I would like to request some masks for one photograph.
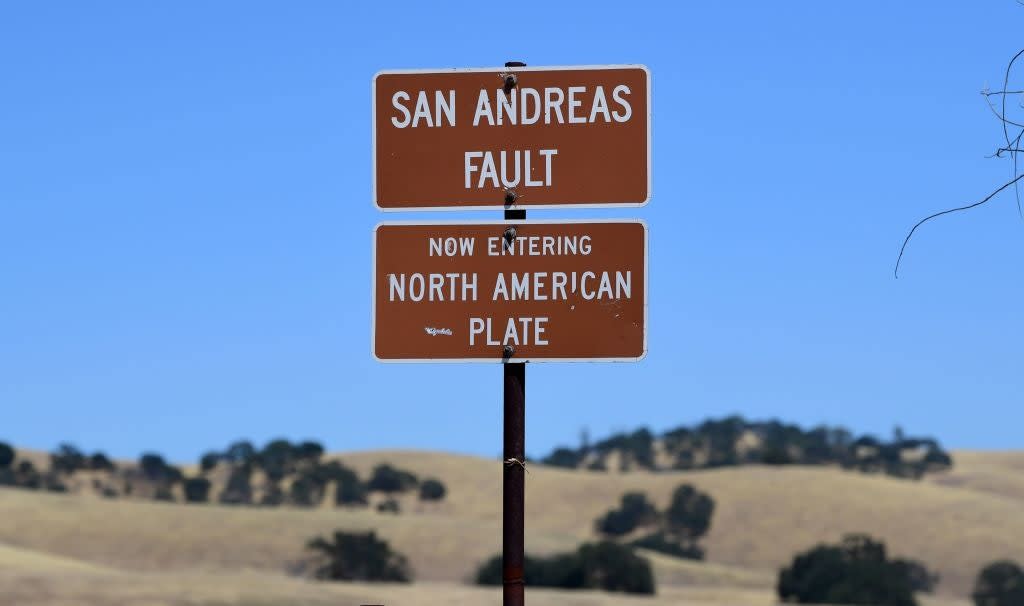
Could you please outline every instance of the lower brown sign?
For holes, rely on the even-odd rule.
[[[509,221],[480,223],[382,223],[374,231],[372,352],[378,360],[401,362],[454,362],[637,361],[646,354],[647,228],[642,221]]]

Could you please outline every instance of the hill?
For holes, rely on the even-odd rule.
[[[155,604],[226,605],[482,603],[496,592],[463,585],[477,564],[500,549],[501,461],[431,452],[388,451],[343,453],[339,457],[363,476],[382,461],[445,481],[449,493],[442,503],[421,503],[412,495],[401,497],[403,513],[390,516],[365,508],[267,508],[172,504],[0,488],[0,596],[18,596],[17,604],[63,604],[76,595],[84,596],[75,604]],[[609,473],[530,466],[527,478],[527,550],[539,554],[568,550],[593,536],[592,523],[628,490],[643,490],[661,507],[677,484],[688,481],[714,497],[718,505],[706,542],[708,562],[688,562],[652,554],[660,595],[649,600],[611,595],[530,590],[531,603],[587,604],[624,603],[770,604],[776,571],[797,552],[822,541],[835,542],[844,531],[865,531],[885,540],[895,555],[919,559],[942,576],[938,595],[925,604],[962,604],[978,569],[989,560],[1008,556],[1024,562],[1024,453],[958,453],[956,471],[932,475],[919,482],[823,467],[748,466],[694,471]],[[306,539],[336,529],[375,529],[411,560],[418,582],[410,587],[312,583],[287,575],[298,570]]]

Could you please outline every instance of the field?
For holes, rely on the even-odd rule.
[[[401,515],[324,507],[312,510],[169,504],[0,489],[0,603],[21,605],[132,606],[184,605],[195,606],[402,605],[498,603],[500,590],[476,588],[465,583],[478,563],[500,550],[500,461],[430,452],[391,451],[342,453],[340,458],[363,475],[383,460],[421,475],[439,477],[449,488],[445,502],[421,505],[411,495],[403,500]],[[601,605],[624,604],[774,605],[773,585],[778,568],[796,552],[857,530],[884,539],[893,554],[919,559],[942,576],[937,594],[921,601],[932,606],[965,606],[976,571],[986,562],[1005,556],[1024,562],[1024,453],[957,452],[955,470],[916,482],[815,467],[747,467],[673,473],[571,471],[531,466],[527,475],[527,551],[540,554],[570,549],[593,537],[592,521],[628,490],[643,490],[662,507],[677,484],[689,481],[713,496],[718,506],[706,541],[708,562],[685,562],[649,553],[658,582],[657,597],[631,598],[613,594],[527,590],[529,604]],[[374,529],[410,558],[418,581],[412,585],[320,584],[297,577],[306,539],[338,529]]]

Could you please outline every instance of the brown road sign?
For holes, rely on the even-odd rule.
[[[575,207],[642,206],[651,196],[650,110],[650,75],[645,66],[578,66],[574,67],[537,67],[412,71],[382,71],[373,78],[373,199],[380,210],[449,209],[499,209],[514,198],[514,207],[539,208],[570,205]]]
[[[374,231],[372,352],[379,361],[462,362],[501,362],[504,356],[515,362],[590,361],[638,361],[646,354],[647,229],[643,221],[518,221],[463,223],[382,223]]]

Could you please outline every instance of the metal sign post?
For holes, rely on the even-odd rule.
[[[526,365],[531,362],[637,362],[647,354],[647,226],[640,220],[526,221],[526,208],[645,206],[651,196],[651,86],[649,70],[641,65],[529,67],[520,62],[506,62],[504,68],[382,71],[372,81],[373,143],[373,203],[381,211],[458,210],[503,210],[503,222],[382,222],[373,231],[371,353],[380,362],[502,363],[503,383],[502,585],[504,606],[525,606],[525,419]]]
[[[511,362],[506,355],[503,367],[503,457],[504,461],[503,484],[503,559],[502,573],[503,585],[503,606],[524,606],[525,602],[525,447],[525,421],[526,363]],[[525,220],[527,212],[523,209],[505,209],[504,220]],[[505,68],[526,66],[519,62],[506,62]]]

